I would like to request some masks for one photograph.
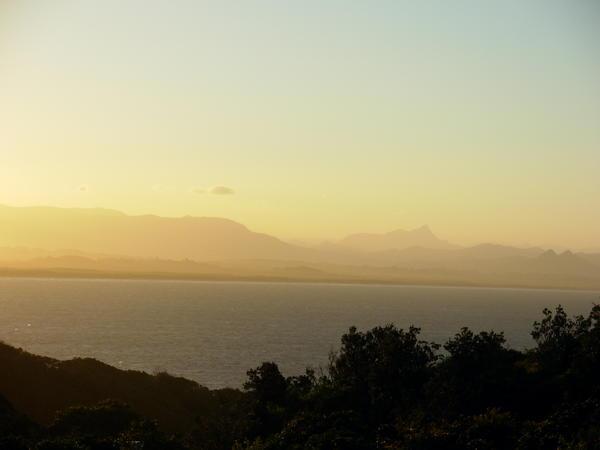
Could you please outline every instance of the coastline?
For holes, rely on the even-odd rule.
[[[564,291],[584,291],[600,293],[600,279],[596,285],[584,286],[575,284],[523,283],[488,283],[481,281],[473,281],[462,279],[439,279],[433,278],[422,280],[411,278],[357,278],[342,276],[302,277],[264,275],[210,274],[197,274],[162,272],[127,272],[69,269],[26,269],[0,268],[0,278],[50,279],[99,280],[165,281],[216,282],[269,283],[293,283],[311,284],[404,286],[452,288],[522,289]]]

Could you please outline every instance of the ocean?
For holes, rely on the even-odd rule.
[[[562,304],[569,314],[586,314],[599,297],[599,292],[582,291],[487,288],[295,283],[56,279],[0,278],[0,340],[34,353],[57,358],[92,357],[120,368],[152,372],[162,371],[192,379],[209,388],[242,387],[247,371],[265,361],[275,361],[286,376],[302,373],[306,367],[326,367],[330,353],[339,347],[340,337],[352,325],[361,330],[390,323],[405,328],[414,324],[422,329],[422,338],[441,344],[465,326],[478,330],[504,331],[509,345],[517,349],[531,348],[533,344],[530,334],[532,323],[541,318],[543,308]]]

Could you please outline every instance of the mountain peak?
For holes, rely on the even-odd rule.
[[[436,237],[427,224],[418,228],[410,230],[399,229],[386,233],[381,234],[371,233],[361,233],[350,235],[340,241],[341,244],[354,249],[368,252],[392,250],[401,250],[413,247],[420,247],[434,249],[447,249],[454,248],[454,246]]]
[[[424,225],[422,226],[417,228],[411,231],[414,233],[418,233],[418,234],[435,236],[434,234],[428,225]]]
[[[540,255],[540,258],[554,258],[558,256],[558,254],[552,249],[548,249]]]
[[[397,229],[384,234],[390,235],[397,234],[427,234],[434,235],[429,226],[427,225],[423,225],[421,226],[410,230],[400,229],[401,228]]]

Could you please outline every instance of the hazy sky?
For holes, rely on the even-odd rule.
[[[0,203],[13,205],[100,206],[137,214],[224,216],[242,222],[253,229],[288,238],[327,238],[357,231],[385,231],[428,224],[442,237],[460,243],[483,241],[600,247],[600,6],[595,0],[413,1],[274,1],[10,0],[0,4]]]

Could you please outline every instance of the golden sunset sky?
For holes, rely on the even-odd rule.
[[[490,242],[600,248],[600,7],[596,1],[545,0],[467,1],[270,1],[14,0],[0,3],[0,203],[14,206],[37,205],[114,208],[130,214],[221,216],[241,222],[251,228],[284,238],[327,239],[359,231],[381,232],[427,224],[441,237],[457,243]]]

